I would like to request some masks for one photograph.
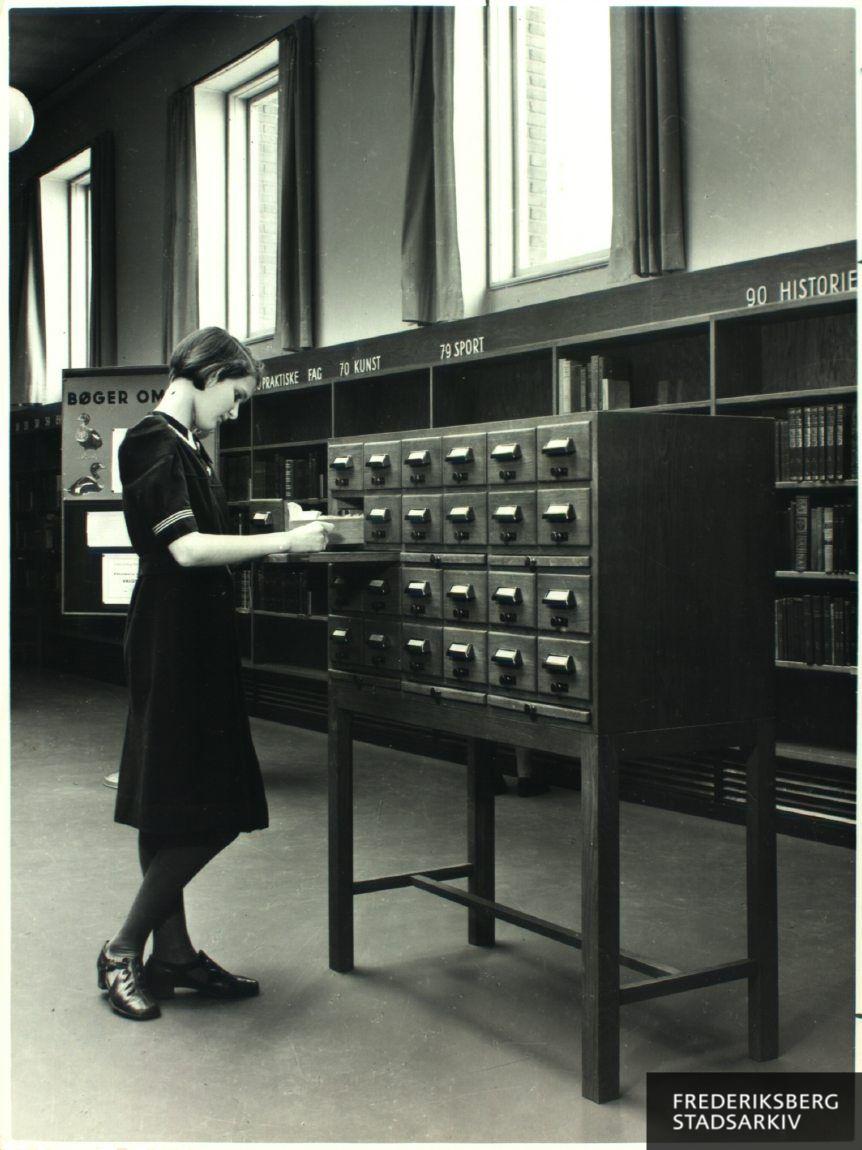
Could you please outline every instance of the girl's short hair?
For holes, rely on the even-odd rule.
[[[260,382],[262,367],[243,344],[222,328],[212,326],[193,331],[178,343],[171,354],[169,366],[169,380],[188,378],[198,390],[204,390],[211,378],[215,383],[225,379],[235,379],[250,376],[254,377],[256,385]]]

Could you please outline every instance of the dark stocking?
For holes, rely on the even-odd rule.
[[[186,929],[183,899],[183,888],[216,855],[237,837],[235,832],[222,832],[186,839],[152,835],[141,832],[139,839],[139,855],[144,878],[123,926],[110,942],[109,949],[112,954],[142,954],[149,934],[154,933],[154,948],[158,948],[159,956],[167,961],[181,962],[190,960],[195,954]]]

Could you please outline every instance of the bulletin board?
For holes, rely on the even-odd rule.
[[[134,368],[74,369],[63,372],[62,425],[62,612],[68,615],[125,615],[137,572],[137,557],[131,547],[122,514],[122,493],[116,455],[126,431],[154,409],[163,395],[168,373],[164,366]]]

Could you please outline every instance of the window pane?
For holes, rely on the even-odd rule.
[[[91,284],[91,200],[90,177],[88,173],[69,184],[69,350],[68,363],[70,367],[83,367],[89,364],[89,331]]]
[[[277,236],[277,162],[278,94],[276,89],[248,101],[248,166],[249,178],[248,201],[248,239],[249,335],[274,331],[275,323]]]
[[[606,251],[610,245],[612,199],[611,176],[610,66],[609,9],[603,4],[563,4],[514,8],[515,106],[516,272]]]

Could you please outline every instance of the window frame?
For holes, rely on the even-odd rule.
[[[276,335],[277,318],[274,314],[271,327],[251,331],[250,259],[250,186],[251,174],[248,159],[250,101],[278,90],[278,40],[273,38],[200,80],[195,86],[195,111],[197,150],[199,244],[198,275],[201,323],[227,327],[245,342],[266,342]]]
[[[90,191],[92,151],[87,146],[39,176],[42,232],[42,259],[45,293],[46,393],[60,397],[62,389],[62,370],[90,367],[90,323],[92,311],[92,200]]]
[[[520,190],[521,168],[518,153],[518,110],[517,25],[519,6],[491,0],[485,9],[485,41],[487,46],[485,66],[486,101],[486,152],[488,179],[487,196],[487,281],[489,290],[493,291],[609,266],[610,247],[558,260],[547,261],[519,271],[519,252],[521,232]],[[508,172],[508,179],[500,177],[501,172]],[[608,32],[610,49],[611,28]]]

